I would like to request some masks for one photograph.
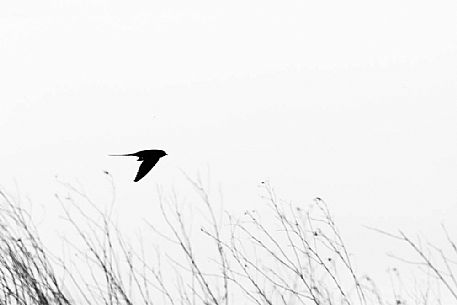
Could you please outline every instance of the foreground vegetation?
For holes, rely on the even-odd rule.
[[[200,182],[188,179],[198,197],[197,209],[203,220],[198,226],[191,224],[189,213],[180,203],[175,194],[165,195],[158,190],[158,201],[165,228],[146,222],[150,232],[136,243],[123,236],[112,218],[112,206],[102,210],[84,193],[70,185],[65,185],[69,195],[64,198],[57,196],[67,223],[71,226],[73,233],[62,242],[70,255],[58,255],[51,253],[43,242],[31,216],[10,196],[0,191],[0,304],[241,304],[396,304],[450,304],[457,301],[457,283],[453,255],[457,257],[457,247],[450,235],[444,230],[448,248],[442,249],[430,244],[424,245],[401,232],[396,233],[378,232],[402,243],[414,253],[414,265],[426,279],[412,285],[405,285],[394,268],[392,272],[394,278],[389,289],[379,289],[373,279],[357,270],[340,232],[325,202],[317,197],[309,207],[294,206],[279,199],[269,183],[262,183],[263,196],[270,212],[243,211],[242,215],[230,215],[217,208],[217,204]],[[156,249],[151,244],[163,246]],[[408,260],[402,263],[412,265]]]

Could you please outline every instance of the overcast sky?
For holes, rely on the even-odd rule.
[[[437,223],[457,213],[457,1],[253,1],[249,0],[213,1],[16,1],[0,2],[0,185],[12,191],[18,190],[51,211],[56,203],[52,196],[58,189],[55,174],[65,181],[79,181],[94,194],[109,192],[103,170],[112,172],[118,193],[118,208],[154,215],[158,208],[153,199],[156,185],[181,190],[183,178],[180,171],[209,178],[213,187],[221,187],[226,207],[236,212],[249,207],[260,208],[258,184],[267,178],[282,196],[295,202],[310,203],[314,195],[324,198],[345,223],[372,221],[387,224],[401,218],[400,223]],[[152,148],[163,149],[169,153],[140,183],[133,183],[138,164],[135,159],[107,157],[111,153],[128,153]]]

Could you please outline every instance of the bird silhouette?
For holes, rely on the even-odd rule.
[[[138,161],[142,161],[136,176],[133,182],[137,182],[145,176],[155,165],[159,160],[161,158],[167,155],[166,151],[160,150],[143,150],[135,153],[130,154],[110,155],[111,156],[133,156],[138,157]]]

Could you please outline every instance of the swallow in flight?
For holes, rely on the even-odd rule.
[[[166,151],[160,150],[143,150],[135,153],[130,154],[114,155],[109,155],[112,156],[133,156],[138,157],[138,161],[142,161],[136,176],[133,182],[137,182],[145,176],[156,164],[159,160],[161,158],[167,155]]]

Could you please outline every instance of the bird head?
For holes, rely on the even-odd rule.
[[[166,156],[167,154],[165,151],[161,150],[159,152],[159,156],[160,158]]]

